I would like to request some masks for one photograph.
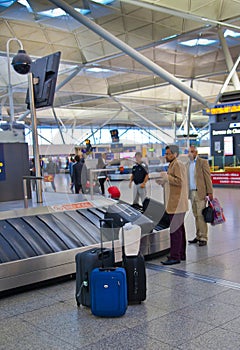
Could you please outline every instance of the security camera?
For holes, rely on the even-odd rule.
[[[31,66],[32,61],[30,57],[27,55],[25,50],[19,50],[16,56],[13,57],[12,63],[14,70],[18,73],[23,75],[29,73]]]

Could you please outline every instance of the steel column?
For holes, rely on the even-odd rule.
[[[218,28],[218,33],[221,44],[224,54],[226,62],[227,68],[230,73],[234,65],[229,48],[228,47],[227,43],[222,30],[221,28]],[[231,79],[233,83],[235,89],[238,90],[240,89],[240,83],[238,75],[236,71],[237,70],[234,70]]]
[[[177,88],[186,94],[192,97],[198,101],[205,106],[210,107],[210,104],[198,93],[184,84],[179,80],[171,74],[143,55],[133,48],[122,41],[106,30],[78,12],[72,7],[62,0],[51,0],[49,1],[62,9],[76,20],[84,25],[119,49],[124,52],[131,57],[154,73],[170,83]]]
[[[227,87],[229,83],[232,78],[233,74],[236,73],[237,68],[240,61],[240,55],[239,55],[234,65],[229,73],[229,74],[224,83],[215,101],[216,104],[218,102],[221,95],[221,94],[225,92],[226,88]]]
[[[39,148],[38,139],[37,128],[37,124],[36,111],[34,99],[33,77],[33,76],[31,72],[29,73],[28,74],[29,92],[30,108],[31,113],[32,131],[33,152],[34,157],[36,173],[36,177],[40,178],[41,176],[41,169],[40,165]],[[41,203],[43,202],[42,193],[42,184],[41,180],[37,180],[36,183],[36,193],[37,203]]]
[[[54,108],[52,106],[52,111],[56,122],[61,136],[63,143],[64,145],[65,143],[65,142],[61,128],[60,123],[59,125],[59,120],[57,116]]]
[[[188,98],[187,115],[187,148],[189,148],[190,144],[189,138],[190,134],[191,118],[192,101],[192,97],[189,96]],[[193,79],[191,79],[190,86],[192,89],[193,87]]]

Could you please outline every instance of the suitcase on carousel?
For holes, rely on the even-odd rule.
[[[103,247],[103,231],[104,229],[103,224],[106,223],[106,220],[100,220],[101,244],[101,248],[93,248],[83,252],[78,253],[75,257],[76,267],[76,291],[75,295],[77,304],[79,306],[81,305],[89,307],[91,306],[90,287],[90,276],[93,269],[100,267],[112,267],[115,261],[114,254],[114,243],[112,238],[112,249],[106,248]],[[108,225],[111,225],[110,229],[106,227],[106,230],[111,230],[113,233],[112,220],[107,220]]]
[[[133,208],[128,204],[117,204],[113,205],[110,205],[107,210],[105,214],[105,218],[112,218],[114,227],[119,228],[123,226],[125,224],[129,222],[140,226],[141,228],[141,234],[143,235],[151,232],[153,229],[155,225],[153,221],[147,217],[141,214],[140,212]]]
[[[124,315],[127,309],[128,304],[127,297],[127,287],[126,272],[124,268],[119,267],[115,268],[114,267],[110,268],[97,268],[92,271],[91,276],[90,286],[91,302],[91,309],[92,313],[96,316],[105,317],[119,317]]]

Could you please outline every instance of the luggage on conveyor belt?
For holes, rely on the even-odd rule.
[[[120,228],[121,227],[125,224],[129,222],[140,226],[141,228],[141,234],[143,235],[151,232],[154,227],[155,226],[153,221],[140,213],[140,212],[133,208],[128,204],[116,204],[108,207],[107,211],[105,215],[105,218],[112,218],[113,220],[114,227]]]

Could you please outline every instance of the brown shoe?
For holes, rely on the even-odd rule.
[[[199,242],[199,246],[206,246],[207,245],[207,241],[201,241],[201,239]]]

